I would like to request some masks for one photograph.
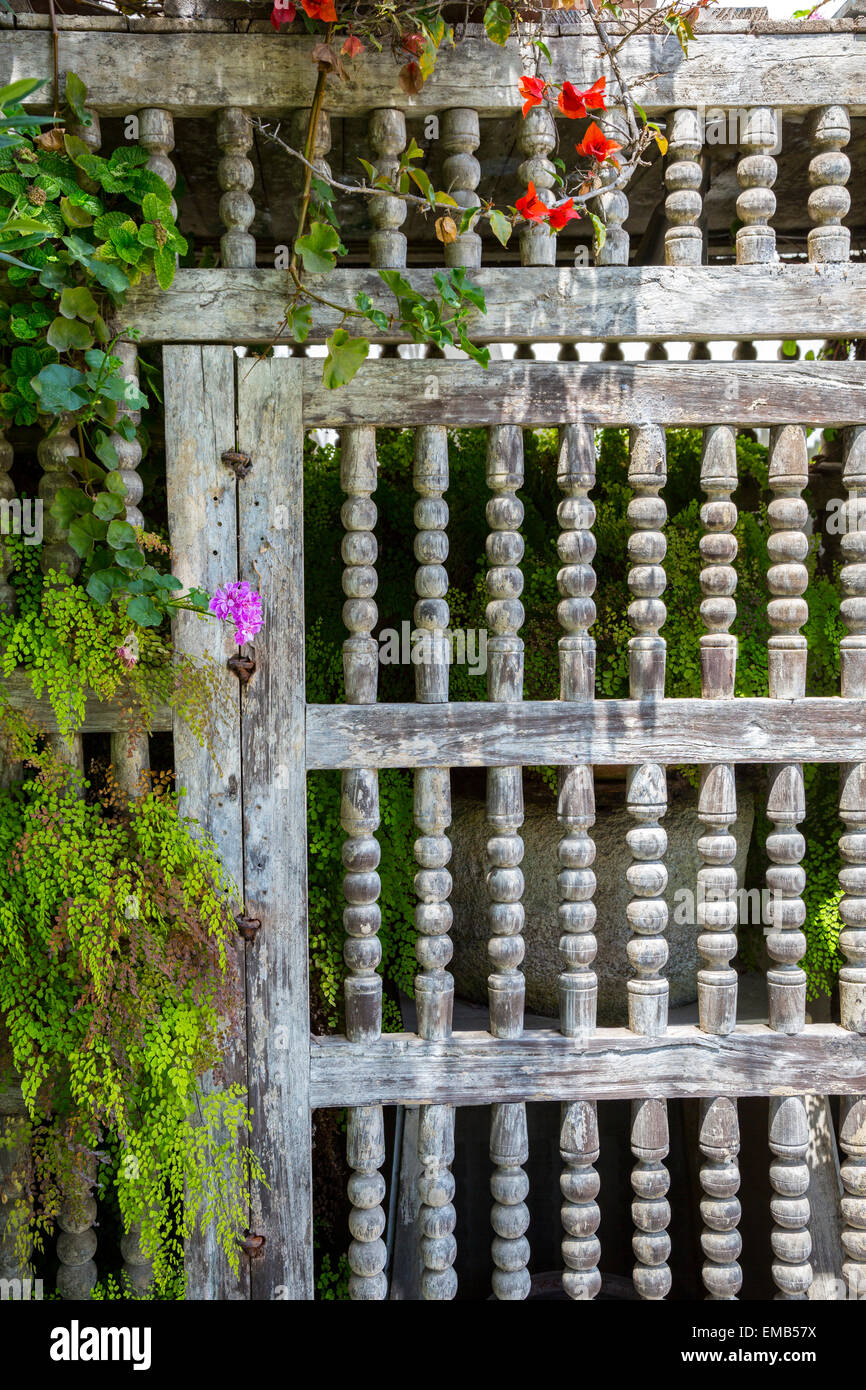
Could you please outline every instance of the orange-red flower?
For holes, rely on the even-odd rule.
[[[519,91],[521,96],[525,98],[523,109],[523,117],[525,118],[531,108],[542,103],[547,85],[543,79],[538,77],[524,77],[519,80]]]
[[[360,39],[354,34],[349,34],[342,45],[341,53],[351,59],[356,56],[364,50],[364,46]]]
[[[552,230],[558,231],[563,229],[569,221],[579,218],[580,214],[574,207],[573,199],[569,198],[563,202],[549,209],[547,220]]]
[[[304,10],[310,18],[318,19],[324,22],[335,22],[337,18],[334,0],[300,0]]]
[[[564,81],[558,100],[559,109],[567,117],[571,119],[581,119],[585,117],[588,109],[605,109],[604,91],[606,80],[604,76],[595,82],[590,88],[584,91],[579,91],[568,81]]]
[[[420,31],[402,36],[402,49],[417,56],[421,54],[425,46],[425,37]]]
[[[599,163],[603,163],[613,156],[613,152],[621,149],[622,145],[612,140],[608,140],[595,122],[592,122],[586,132],[582,140],[576,147],[577,151],[581,156],[594,159]],[[619,163],[614,158],[612,163]]]
[[[296,17],[296,8],[292,0],[286,0],[286,4],[275,3],[270,18],[272,26],[278,31],[283,23],[292,23]]]
[[[534,183],[529,181],[527,194],[516,202],[516,210],[526,219],[530,221],[539,221],[545,218],[548,212],[547,206],[537,195]]]

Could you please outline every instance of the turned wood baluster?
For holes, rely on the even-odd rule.
[[[668,224],[665,236],[666,265],[700,265],[703,257],[703,232],[699,225],[703,203],[701,189],[703,178],[700,156],[703,144],[701,124],[697,111],[681,108],[674,111],[668,121],[668,160],[665,171],[665,183],[668,191],[664,208]]]
[[[841,1203],[841,1210],[844,1223],[842,1234],[843,1262],[843,1276],[847,1285],[850,1297],[862,1300],[866,1295],[866,1095],[842,1097],[839,1143],[845,1157],[841,1165],[841,1175],[844,1191]]]
[[[728,632],[736,616],[735,592],[738,578],[733,563],[737,555],[738,543],[733,533],[737,520],[737,509],[730,496],[737,484],[736,432],[731,426],[715,426],[704,430],[701,469],[701,487],[708,497],[700,512],[704,532],[700,541],[700,553],[704,566],[700,578],[702,592],[701,615],[708,631],[700,638],[702,697],[709,699],[733,699],[737,654],[737,638]]]
[[[866,761],[843,767],[840,811],[846,829],[840,840],[840,851],[845,863],[839,879],[845,893],[838,909],[843,923],[838,945],[846,960],[840,972],[840,1006],[842,1026],[861,1035],[866,1033]],[[841,642],[841,693],[843,698],[866,699],[866,499],[866,428],[859,427],[845,431],[843,481],[849,495],[845,510],[847,525],[840,543],[845,564],[840,575],[844,595],[840,610],[848,632]]]
[[[446,832],[451,820],[450,772],[446,767],[416,769],[415,776],[415,821],[419,836],[415,843],[415,855],[419,868],[414,883],[419,900],[415,910],[416,956],[422,971],[414,978],[419,1037],[434,1039],[450,1036],[454,981],[447,968],[453,952],[449,933],[453,914],[448,900],[452,884],[448,866],[452,848]],[[415,666],[416,698],[420,703],[443,703],[448,700],[448,577],[446,568],[448,507],[442,495],[448,487],[448,441],[444,426],[419,427],[415,435],[414,484],[420,499],[415,504],[415,544],[417,601],[414,612],[416,630],[423,635],[422,655],[427,659]]]
[[[227,107],[218,112],[216,128],[217,142],[223,153],[217,168],[218,183],[222,193],[219,205],[220,218],[227,229],[220,242],[222,266],[226,268],[254,268],[256,263],[256,242],[248,230],[255,216],[255,205],[251,196],[255,175],[254,166],[248,154],[253,144],[253,127],[249,116],[243,108]]]
[[[578,1101],[563,1106],[560,1136],[560,1154],[564,1167],[559,1179],[562,1197],[561,1216],[565,1234],[562,1241],[562,1251],[565,1268],[563,1275],[563,1288],[571,1299],[581,1301],[593,1300],[601,1289],[601,1276],[598,1269],[601,1247],[596,1233],[600,1222],[600,1212],[596,1200],[600,1185],[598,1174],[594,1166],[600,1153],[596,1102]]]
[[[370,199],[370,216],[375,228],[369,239],[370,266],[381,268],[399,269],[406,266],[407,237],[400,229],[407,217],[407,204],[400,198],[386,192]],[[406,146],[406,126],[403,112],[393,108],[382,108],[371,112],[368,131],[369,139],[374,155],[372,162],[379,173],[392,178],[398,167],[401,155]]]
[[[57,418],[53,432],[43,438],[38,445],[37,456],[43,470],[37,493],[43,507],[43,541],[39,556],[40,567],[46,576],[50,571],[60,572],[63,568],[72,579],[78,574],[82,562],[66,538],[63,529],[50,512],[60,488],[77,486],[77,479],[68,464],[68,460],[79,455],[80,450],[71,433],[73,417],[66,413]],[[58,733],[48,735],[48,740],[59,759],[81,773],[84,767],[83,739],[79,733],[67,738]]]
[[[551,113],[542,105],[531,109],[521,124],[518,136],[518,147],[526,157],[517,172],[525,190],[532,182],[540,200],[550,207],[555,201],[554,193],[556,170],[549,157],[556,145],[556,127]],[[556,265],[556,235],[543,223],[523,222],[520,231],[521,265]]]
[[[766,107],[757,107],[746,111],[741,143],[745,152],[738,162],[737,175],[741,190],[736,203],[737,215],[743,224],[736,233],[736,258],[738,264],[759,264],[776,261],[775,233],[769,223],[775,211],[776,201],[772,188],[776,178],[777,166],[771,152],[777,145],[777,123],[774,111]]]
[[[480,126],[477,112],[470,108],[455,108],[444,111],[441,121],[440,136],[446,155],[443,165],[443,190],[451,195],[459,205],[453,218],[459,226],[464,210],[481,206],[476,190],[481,178],[481,166],[474,153],[480,142]],[[470,228],[444,247],[445,263],[450,266],[463,266],[473,269],[480,267],[482,255],[482,241],[472,222]],[[523,145],[524,152],[531,153]]]
[[[158,108],[146,108],[139,111],[139,142],[142,147],[151,152],[145,166],[159,176],[171,191],[175,188],[177,172],[173,163],[169,156],[174,147],[174,129],[173,116],[169,111]],[[173,197],[170,205],[173,218],[177,218],[177,205]]]
[[[771,1212],[774,1224],[771,1234],[773,1279],[779,1291],[774,1298],[784,1301],[805,1301],[812,1281],[811,1254],[809,1186],[810,1177],[807,1159],[810,1134],[805,1104],[801,1096],[770,1098],[769,1146],[773,1155],[770,1166],[770,1180],[772,1189]]]
[[[850,174],[850,161],[842,148],[849,142],[851,130],[849,113],[844,106],[830,105],[814,111],[806,126],[812,142],[819,149],[809,163],[809,181],[812,191],[807,202],[810,216],[816,224],[808,233],[808,254],[810,262],[823,263],[848,262],[850,250],[850,230],[841,224],[850,207],[850,196],[846,187]]]
[[[13,447],[4,434],[9,425],[9,421],[0,416],[0,501],[8,502],[16,495],[14,483],[9,475],[13,462]],[[14,567],[14,559],[0,535],[0,611],[13,612],[15,608],[15,593],[9,581],[9,577]]]
[[[453,1267],[457,1251],[455,1235],[456,1213],[453,1204],[455,1185],[451,1168],[455,1152],[454,1129],[454,1108],[449,1105],[426,1105],[419,1109],[418,1155],[421,1171],[418,1181],[418,1194],[421,1203],[418,1218],[422,1270],[420,1284],[422,1299],[429,1301],[448,1301],[454,1299],[457,1289],[457,1277]]]
[[[95,1180],[95,1162],[89,1159],[78,1175],[80,1182],[79,1190],[65,1195],[61,1202],[56,1222],[60,1233],[57,1238],[56,1251],[59,1263],[56,1280],[56,1291],[63,1301],[78,1301],[87,1300],[97,1280],[97,1267],[93,1258],[97,1247],[97,1236],[94,1227],[97,1215],[97,1202],[91,1191]]]
[[[607,227],[603,246],[595,252],[595,265],[627,265],[629,261],[629,235],[624,226],[629,214],[629,204],[627,194],[622,190],[613,190],[601,193],[595,201],[595,210]],[[614,139],[622,145],[627,144],[629,137],[627,120],[623,108],[612,107],[602,112],[593,113],[594,119],[607,139]],[[619,170],[611,164],[605,164],[600,171],[599,180],[603,187],[613,183],[618,176]]]
[[[498,426],[488,431],[487,482],[494,496],[488,501],[486,515],[491,530],[486,546],[489,565],[486,619],[491,635],[488,642],[488,696],[491,701],[514,702],[523,699],[523,640],[517,635],[525,618],[521,601],[523,540],[519,533],[524,507],[515,495],[524,478],[522,431],[517,426]],[[522,897],[524,885],[522,870],[523,841],[519,831],[523,821],[522,768],[515,766],[488,769],[487,812],[492,835],[488,841],[488,876],[491,974],[488,980],[491,1034],[500,1038],[516,1038],[522,1034],[525,984],[520,967],[524,954]],[[525,1109],[522,1104],[493,1105],[491,1120],[491,1158],[507,1170],[504,1189],[523,1184],[512,1172],[525,1161]],[[504,1237],[514,1243],[507,1254],[501,1250],[502,1238],[497,1234],[492,1248],[496,1270],[493,1286],[496,1297],[523,1298],[528,1291],[528,1280],[520,1272],[528,1257],[529,1245],[518,1235]]]
[[[562,565],[557,578],[560,597],[557,616],[566,635],[559,639],[560,697],[562,701],[586,701],[595,698],[595,642],[588,631],[597,616],[593,600],[596,578],[592,565],[596,547],[592,528],[596,512],[588,493],[595,481],[595,435],[590,427],[569,424],[560,433],[558,484],[565,495],[558,508],[559,525],[558,552]],[[592,898],[596,887],[593,869],[596,848],[588,832],[595,819],[592,768],[579,764],[562,772],[557,816],[564,830],[559,845],[559,922],[563,933],[559,945],[563,971],[559,978],[561,1031],[567,1036],[586,1038],[595,1030],[597,978],[591,966],[597,952],[594,931],[596,913]]]
[[[492,1288],[496,1299],[504,1301],[521,1301],[529,1295],[530,1277],[527,1266],[531,1250],[525,1233],[529,1225],[529,1214],[525,1200],[529,1190],[529,1180],[523,1169],[529,1155],[525,1105],[521,1103],[496,1104],[492,1109],[490,1145],[490,1159],[494,1166],[490,1182],[490,1188],[494,1203],[491,1212],[491,1222],[494,1232],[492,1255],[495,1268],[492,1277]]]
[[[325,179],[331,178],[331,168],[326,157],[331,149],[332,139],[330,117],[327,110],[321,109],[313,139],[312,161],[314,173]],[[293,147],[301,150],[305,149],[310,114],[310,110],[301,108],[293,112],[289,125]],[[292,163],[292,176],[295,180],[298,193],[293,210],[293,219],[295,223],[304,177],[303,166]],[[292,236],[298,235],[296,226]],[[310,221],[308,216],[307,227]]]
[[[743,1244],[738,1229],[741,1213],[739,1198],[740,1175],[737,1158],[740,1143],[737,1103],[732,1097],[701,1100],[699,1146],[705,1161],[700,1168],[700,1181],[703,1193],[700,1209],[704,1225],[701,1237],[701,1245],[705,1260],[702,1270],[703,1282],[710,1301],[735,1300],[742,1284],[742,1272],[738,1262]]]
[[[671,1289],[671,1274],[667,1262],[671,1246],[667,1229],[671,1214],[667,1197],[670,1181],[669,1174],[662,1160],[667,1156],[669,1148],[668,1122],[666,1101],[659,1099],[641,1099],[632,1101],[631,1149],[636,1162],[632,1170],[631,1181],[634,1194],[632,1213],[635,1229],[632,1242],[636,1263],[633,1270],[634,1287],[640,1298],[651,1301],[663,1300]]]
[[[666,504],[658,494],[666,482],[666,444],[664,430],[656,426],[642,426],[631,431],[630,442],[629,482],[634,491],[627,513],[632,529],[628,542],[628,554],[632,567],[628,576],[628,586],[634,598],[627,613],[636,635],[629,640],[629,665],[631,696],[637,699],[662,698],[664,693],[665,667],[665,640],[658,634],[666,619],[666,607],[661,597],[667,581],[662,563],[666,552],[666,540],[662,530],[667,516]]]
[[[349,1227],[353,1239],[348,1250],[350,1299],[354,1301],[383,1301],[387,1295],[387,1277],[385,1273],[387,1250],[382,1237],[386,1222],[383,1205],[387,1185],[379,1170],[385,1162],[384,1118],[382,1105],[350,1108],[347,1123],[347,1160],[352,1172],[348,1181],[348,1194],[351,1205]]]

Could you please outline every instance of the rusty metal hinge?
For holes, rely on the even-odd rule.
[[[244,1253],[248,1255],[251,1260],[263,1258],[266,1241],[266,1236],[262,1234],[254,1234],[247,1230],[244,1233],[244,1238],[239,1242],[240,1246]]]
[[[238,914],[235,919],[239,933],[246,942],[251,943],[255,942],[262,924],[260,919],[255,919]]]
[[[222,453],[221,461],[232,470],[239,479],[245,478],[252,468],[252,460],[250,455],[239,451],[227,450]]]
[[[249,656],[233,655],[227,662],[227,668],[235,674],[242,685],[247,685],[255,672],[256,668],[256,662],[254,657]]]

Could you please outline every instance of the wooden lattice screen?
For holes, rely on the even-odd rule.
[[[178,726],[174,751],[181,784],[245,896],[249,943],[239,942],[246,985],[246,1034],[226,1071],[249,1088],[254,1146],[269,1175],[251,1210],[252,1256],[232,1280],[210,1236],[189,1250],[190,1295],[201,1298],[312,1297],[311,1111],[348,1106],[353,1297],[385,1297],[383,1106],[419,1106],[421,1293],[432,1300],[454,1296],[453,1107],[490,1105],[494,1293],[518,1299],[528,1291],[526,1104],[560,1100],[565,1286],[572,1298],[594,1297],[599,1285],[597,1100],[631,1098],[636,1290],[646,1299],[668,1292],[667,1100],[701,1097],[704,1281],[710,1297],[735,1297],[739,1288],[738,1097],[769,1096],[774,1278],[782,1298],[805,1297],[810,1281],[806,1093],[840,1095],[845,1278],[862,1293],[866,1254],[866,530],[846,534],[840,697],[805,699],[806,425],[845,429],[844,485],[855,498],[866,486],[866,372],[860,363],[547,363],[371,362],[340,392],[325,392],[314,360],[239,358],[234,346],[269,342],[285,308],[285,274],[256,264],[252,113],[281,118],[309,106],[314,72],[305,38],[286,45],[215,19],[206,31],[119,18],[62,21],[61,62],[84,78],[95,115],[137,116],[152,166],[173,186],[174,118],[215,119],[224,232],[220,270],[180,270],[169,293],[137,288],[125,312],[146,341],[164,344],[168,489],[176,573],[203,588],[245,577],[265,598],[265,624],[248,685],[225,671],[218,767]],[[861,23],[854,19],[779,29],[747,17],[707,23],[692,59],[644,34],[620,59],[648,114],[666,120],[669,137],[664,265],[630,264],[626,194],[601,195],[609,236],[593,267],[557,265],[557,238],[526,228],[517,265],[485,266],[490,247],[472,230],[445,251],[449,264],[470,266],[489,307],[478,333],[489,341],[560,342],[676,341],[739,340],[743,359],[753,338],[866,337],[866,272],[849,257],[846,142],[864,101]],[[368,118],[371,156],[386,170],[406,144],[406,118],[440,114],[448,184],[466,207],[477,198],[479,119],[516,120],[520,53],[467,40],[413,99],[401,92],[387,54],[372,56],[365,80],[329,87],[332,120]],[[428,633],[435,660],[418,668],[416,704],[376,704],[376,427],[415,430],[416,624]],[[449,704],[446,660],[448,428],[488,428],[489,702]],[[302,447],[308,429],[341,431],[346,705],[306,705],[304,683]],[[449,768],[487,767],[490,830],[490,1033],[451,1034]],[[521,516],[522,428],[560,428],[560,700],[522,701]],[[416,1034],[381,1036],[377,890],[378,769],[415,768],[418,957]],[[593,699],[593,430],[607,425],[630,427],[631,699]],[[309,1037],[305,781],[308,769],[343,770],[347,1037]],[[562,927],[561,1029],[523,1034],[522,766],[561,768],[559,882]],[[665,699],[665,427],[703,428],[701,700]],[[805,1024],[802,763],[842,765],[842,1024]],[[595,1028],[593,764],[627,766],[631,855],[629,1028]],[[736,430],[770,427],[769,697],[734,700]],[[700,764],[702,886],[698,1026],[667,1028],[664,925],[666,765]],[[736,764],[771,765],[769,1027],[736,1025],[734,824]],[[715,105],[743,107],[736,264],[704,264],[699,110]],[[773,224],[776,118],[807,122],[810,179],[808,261],[777,262]],[[385,198],[373,206],[368,268],[338,271],[328,285],[339,302],[382,290],[374,268],[408,263],[400,210]],[[43,16],[1,17],[0,81],[43,71],[49,41]],[[519,184],[550,188],[556,130],[543,111],[518,126]],[[580,31],[551,23],[552,76],[595,78]],[[114,729],[114,754],[130,786],[149,755],[143,742],[131,753],[114,709],[89,707],[84,730]],[[63,483],[72,441],[60,431],[40,448],[45,500]],[[225,662],[234,651],[192,618],[177,622],[177,645]],[[141,492],[135,449],[118,438],[132,521]],[[92,1231],[69,1232],[65,1248],[74,1269],[91,1260]],[[310,342],[323,342],[338,319],[319,305]],[[250,455],[249,473],[237,478],[222,459],[227,450]],[[325,160],[330,137],[324,121],[315,158]],[[432,270],[409,272],[428,293]],[[85,135],[98,148],[99,120]]]

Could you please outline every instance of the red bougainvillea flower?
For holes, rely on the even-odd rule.
[[[341,49],[341,53],[351,59],[364,51],[364,45],[357,36],[350,34],[345,40]]]
[[[558,107],[565,116],[571,119],[581,119],[585,117],[588,109],[605,109],[604,91],[606,80],[603,76],[588,89],[584,91],[579,91],[568,81],[564,81],[558,100]]]
[[[569,221],[579,218],[580,214],[574,207],[573,198],[569,199],[549,209],[547,218],[550,228],[557,231],[563,229]]]
[[[304,10],[310,18],[318,19],[324,22],[335,22],[337,18],[334,0],[300,0]]]
[[[527,194],[516,202],[516,210],[526,219],[530,221],[539,221],[545,218],[548,212],[547,206],[537,195],[534,183],[529,182]]]
[[[620,150],[622,146],[617,142],[607,139],[596,123],[592,121],[582,140],[576,147],[578,153],[584,157],[591,158],[603,164],[608,158],[612,158],[614,151]],[[619,163],[614,158],[613,163]]]
[[[425,38],[422,33],[418,32],[402,36],[402,46],[404,50],[417,56],[420,55],[425,45]]]
[[[286,0],[285,4],[275,3],[270,17],[271,23],[275,30],[279,30],[282,24],[294,22],[296,15],[296,8],[292,0]]]
[[[523,76],[518,83],[520,95],[525,98],[523,109],[523,117],[525,118],[531,108],[542,103],[547,85],[543,79],[538,77],[529,77]]]

